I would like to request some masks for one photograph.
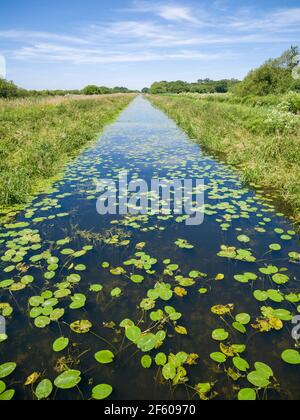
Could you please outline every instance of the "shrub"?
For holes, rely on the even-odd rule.
[[[295,81],[292,76],[292,72],[296,65],[295,58],[298,54],[298,47],[291,47],[291,49],[283,53],[281,57],[273,60],[269,60],[259,68],[250,72],[243,82],[237,85],[234,90],[235,93],[241,96],[247,96],[251,95],[258,96],[264,96],[272,94],[282,94],[292,90],[295,86]]]
[[[0,78],[0,97],[5,98],[14,98],[20,96],[24,96],[25,91],[21,89],[18,88],[12,81],[8,81],[4,79]]]

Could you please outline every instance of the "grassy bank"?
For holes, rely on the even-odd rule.
[[[175,95],[177,96],[149,96],[150,100],[172,118],[188,133],[191,138],[195,139],[208,151],[217,156],[221,156],[223,160],[239,169],[244,180],[256,184],[273,192],[284,202],[296,221],[300,222],[300,117],[289,110],[284,102],[280,103],[275,106],[252,106],[245,104],[234,104],[232,99],[224,97],[215,99],[199,96]]]
[[[1,208],[26,202],[33,193],[40,189],[41,185],[49,183],[49,179],[61,171],[66,161],[77,154],[88,142],[96,138],[106,124],[113,120],[124,107],[132,100],[135,95],[118,95],[87,97],[83,96],[75,97],[34,99],[0,100],[0,204]]]

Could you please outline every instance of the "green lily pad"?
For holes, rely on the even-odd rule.
[[[102,400],[106,399],[112,394],[113,390],[113,389],[110,385],[106,384],[102,384],[95,386],[92,391],[92,398],[96,400]]]
[[[6,378],[7,377],[11,375],[15,370],[17,366],[16,363],[10,362],[0,365],[0,379]]]
[[[148,369],[151,367],[152,363],[152,358],[148,355],[144,355],[146,356],[143,356],[141,360],[141,364],[143,368]]]
[[[212,338],[217,341],[224,341],[228,339],[229,337],[229,333],[223,329],[215,329],[212,334]]]
[[[239,391],[238,398],[239,401],[256,401],[257,397],[255,390],[250,388],[244,388]]]
[[[95,356],[96,361],[100,363],[101,364],[109,364],[113,362],[115,357],[113,353],[111,351],[107,350],[103,350],[96,353]]]
[[[227,358],[223,353],[220,352],[210,353],[210,358],[214,361],[220,364],[226,362]]]
[[[38,385],[35,391],[35,394],[38,400],[40,400],[47,399],[51,394],[53,390],[53,386],[51,381],[47,379],[43,379]]]
[[[134,283],[138,284],[143,282],[144,281],[144,277],[140,275],[132,275],[131,277],[131,281]]]
[[[283,352],[281,356],[282,360],[288,364],[293,365],[300,365],[300,355],[299,351],[291,349],[288,349]]]
[[[81,372],[77,370],[67,370],[60,375],[55,379],[54,383],[57,388],[67,390],[67,389],[71,389],[77,386],[81,381]]]
[[[240,357],[236,357],[234,358],[233,359],[233,363],[236,368],[242,372],[245,372],[250,369],[250,366],[248,362],[244,359]]]
[[[59,337],[53,344],[53,348],[54,352],[60,352],[64,350],[68,347],[69,343],[69,339],[64,337]]]

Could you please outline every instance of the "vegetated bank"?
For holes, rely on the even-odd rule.
[[[276,193],[291,212],[295,221],[300,221],[300,83],[299,51],[298,47],[292,47],[278,58],[269,60],[257,69],[250,72],[242,82],[234,85],[230,93],[206,95],[187,93],[183,93],[179,95],[153,95],[149,97],[152,102],[164,111],[180,125],[193,139],[197,139],[206,150],[221,157],[228,163],[238,167],[245,181],[258,185],[267,189],[272,193]]]
[[[51,90],[47,89],[43,90],[28,90],[18,86],[12,81],[7,80],[0,77],[0,98],[12,99],[13,98],[21,98],[44,97],[50,96],[53,97],[57,96],[76,95],[102,95],[124,93],[138,93],[138,91],[134,91],[129,89],[125,87],[115,87],[111,88],[104,86],[89,85],[81,89],[77,89],[67,90],[59,89]]]
[[[106,124],[112,121],[130,102],[136,96],[132,94],[119,94],[117,95],[88,97],[84,96],[76,97],[8,100],[0,100],[0,204],[3,212],[5,207],[26,203],[30,198],[32,194],[36,193],[51,183],[51,178],[61,172],[65,163],[72,157],[76,156],[81,149],[90,141],[96,138]]]
[[[278,196],[288,207],[296,221],[300,222],[300,117],[289,111],[300,95],[291,94],[281,98],[281,104],[273,106],[238,104],[230,103],[235,99],[215,96],[211,97],[196,95],[185,95],[149,96],[150,100],[178,123],[193,139],[197,139],[206,150],[221,157],[228,163],[237,166],[245,181],[256,184],[275,192]]]

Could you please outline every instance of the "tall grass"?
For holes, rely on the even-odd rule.
[[[300,216],[300,117],[292,113],[282,105],[271,107],[260,106],[256,107],[243,104],[233,104],[231,99],[203,98],[180,95],[176,96],[149,96],[150,100],[172,118],[188,133],[191,138],[195,139],[208,151],[217,156],[221,156],[224,161],[235,166],[239,169],[244,180],[261,186],[276,194],[286,205],[291,212],[294,219],[299,222]]]
[[[70,157],[74,156],[90,141],[96,138],[106,124],[116,117],[121,110],[132,100],[135,95],[125,94],[118,95],[87,97],[83,96],[77,97],[7,100],[0,100],[0,206],[3,207],[26,202],[32,194],[36,192],[41,186],[45,182],[62,170],[64,164]]]

